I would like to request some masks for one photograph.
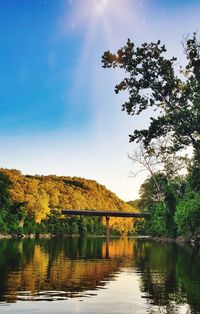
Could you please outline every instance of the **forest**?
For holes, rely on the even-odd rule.
[[[136,211],[133,207],[121,200],[113,193],[108,190],[103,186],[94,181],[76,177],[55,176],[55,175],[44,176],[34,175],[36,176],[24,175],[17,170],[0,169],[0,234],[13,234],[17,235],[28,234],[43,234],[64,235],[79,235],[83,236],[90,235],[105,235],[104,219],[100,217],[65,216],[61,215],[61,209],[67,209],[86,210],[91,209],[95,210],[126,211]],[[110,221],[111,234],[116,235],[122,235],[133,234],[135,231],[135,220],[128,218],[111,218]]]

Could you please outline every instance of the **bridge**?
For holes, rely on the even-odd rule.
[[[60,212],[64,215],[71,215],[90,216],[94,216],[105,217],[106,219],[106,237],[108,240],[109,236],[109,221],[110,217],[114,217],[133,218],[147,218],[149,217],[149,213],[145,213],[129,212],[123,212],[105,211],[86,210],[72,210],[64,209]]]

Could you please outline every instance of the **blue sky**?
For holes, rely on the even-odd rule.
[[[180,62],[185,62],[180,42],[184,36],[200,29],[200,2],[195,0],[64,0],[0,0],[0,67],[1,71],[0,82],[0,143],[2,150],[0,156],[0,167],[19,169],[24,173],[51,174],[78,176],[94,179],[103,184],[125,200],[136,198],[139,186],[145,177],[129,178],[131,164],[126,155],[133,150],[133,145],[128,143],[128,134],[135,129],[148,124],[148,114],[135,118],[129,117],[119,109],[125,95],[114,95],[114,86],[119,81],[122,74],[116,71],[101,69],[101,56],[105,50],[115,51],[125,43],[128,37],[138,44],[144,41],[150,41],[160,39],[167,44],[169,56],[174,55],[179,56]]]
[[[70,3],[64,9],[64,1],[53,1],[47,2],[38,0],[34,1],[23,1],[1,1],[0,6],[1,17],[0,21],[1,37],[0,63],[1,69],[1,94],[0,103],[1,109],[0,130],[4,132],[9,133],[25,131],[33,133],[37,132],[41,130],[45,132],[49,130],[53,130],[62,128],[64,123],[63,118],[67,106],[67,114],[70,118],[68,122],[70,127],[84,124],[89,117],[89,112],[88,108],[82,108],[84,104],[79,102],[79,111],[75,112],[69,100],[67,104],[65,99],[71,87],[73,74],[79,57],[79,51],[81,44],[81,38],[69,36],[63,40],[56,39],[56,34],[59,30],[59,18],[63,13],[63,9],[67,12],[70,10]],[[81,90],[85,99],[86,98],[85,91]]]

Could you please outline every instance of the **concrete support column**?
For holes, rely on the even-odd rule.
[[[109,223],[110,217],[108,216],[106,216],[106,239],[109,239]]]
[[[108,216],[106,216],[106,258],[109,258],[109,221],[110,217]]]

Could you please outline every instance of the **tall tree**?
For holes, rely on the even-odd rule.
[[[102,58],[103,68],[118,67],[125,70],[127,75],[115,88],[116,93],[127,90],[129,94],[129,98],[122,106],[122,110],[124,110],[130,115],[138,115],[150,107],[157,110],[157,115],[150,118],[150,124],[148,129],[135,130],[130,137],[130,141],[143,142],[145,149],[156,139],[170,134],[172,140],[169,149],[172,151],[177,151],[190,145],[194,148],[196,154],[200,159],[200,125],[199,121],[200,115],[200,44],[195,32],[192,37],[185,39],[183,47],[187,60],[187,64],[185,68],[181,68],[178,75],[176,68],[176,57],[169,59],[165,56],[166,50],[165,45],[161,45],[160,39],[157,43],[144,43],[139,47],[135,47],[134,43],[128,40],[126,45],[120,49],[114,54],[109,51],[105,52]]]

